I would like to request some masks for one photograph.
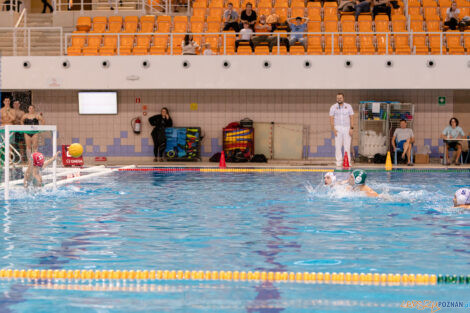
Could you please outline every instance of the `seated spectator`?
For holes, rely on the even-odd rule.
[[[235,49],[236,53],[238,50],[238,46],[243,42],[248,42],[253,52],[254,50],[254,48],[253,43],[251,39],[253,32],[253,31],[250,27],[249,23],[248,22],[244,22],[242,31],[241,29],[240,31],[239,40],[236,40],[235,45]]]
[[[338,9],[341,12],[353,12],[355,9],[355,1],[353,0],[341,0],[339,4]]]
[[[402,152],[401,159],[404,160],[407,155],[407,162],[408,166],[412,166],[411,159],[411,152],[412,146],[415,140],[414,137],[413,130],[407,127],[407,123],[405,119],[400,120],[400,128],[396,128],[393,136],[392,141],[393,150],[400,149]]]
[[[355,13],[356,22],[358,20],[358,16],[363,12],[370,12],[370,2],[373,0],[356,0]]]
[[[291,35],[289,41],[290,46],[294,45],[296,42],[300,42],[306,49],[306,39],[303,34],[295,34],[298,33],[302,33],[307,31],[307,23],[309,19],[308,18],[296,17],[295,19],[295,23],[291,23],[289,22],[289,24],[291,31]],[[289,18],[288,21],[289,21],[291,20],[295,18]],[[304,24],[302,21],[305,20]]]
[[[450,165],[448,154],[449,154],[449,147],[457,152],[454,154],[455,160],[455,165],[460,165],[460,157],[462,150],[462,146],[461,142],[454,140],[448,140],[451,139],[462,139],[465,135],[461,127],[459,127],[459,120],[454,117],[450,119],[449,124],[444,130],[440,137],[446,141],[444,141],[446,146],[445,150],[445,154],[447,162],[448,163],[444,165]]]
[[[193,40],[193,36],[189,34],[186,34],[182,43],[182,55],[194,55],[198,54],[196,52],[199,47],[199,45],[195,42]]]
[[[205,44],[204,46],[204,50],[203,55],[213,55],[213,51],[211,49],[210,44]]]
[[[373,20],[375,20],[375,16],[379,13],[386,13],[388,16],[389,20],[391,20],[391,5],[390,0],[373,0],[373,5],[372,16]]]
[[[451,6],[451,7],[446,10],[446,16],[445,20],[444,25],[448,27],[452,30],[456,30],[457,29],[457,25],[459,25],[459,17],[460,11],[457,7],[457,6],[456,2],[453,2]]]
[[[267,33],[271,32],[272,28],[272,26],[266,23],[266,16],[261,14],[259,22],[255,26],[255,33]],[[254,47],[258,46],[259,44],[263,42],[267,42],[269,46],[270,52],[272,51],[272,45],[273,37],[266,34],[262,34],[264,35],[256,35],[252,40]]]
[[[238,17],[239,19],[238,13],[234,10],[233,9],[233,4],[229,2],[227,5],[227,9],[224,12],[224,26],[223,31],[227,31],[231,29],[232,29],[236,32],[239,32],[240,28],[238,22]]]
[[[271,26],[271,30],[272,32],[276,31],[288,33],[290,32],[290,29],[289,25],[286,21],[282,23],[279,23],[279,17],[278,15],[273,13],[266,18],[266,23],[270,25]],[[288,52],[289,50],[289,42],[288,38],[279,36],[279,45],[286,46]],[[278,36],[273,35],[272,42],[272,46],[277,46],[277,40]]]
[[[240,19],[240,21],[241,19],[240,28],[243,28],[243,24],[246,22],[248,23],[250,28],[254,31],[254,26],[257,20],[257,16],[256,12],[252,10],[252,5],[249,1],[246,5],[246,6],[245,10],[242,11]]]

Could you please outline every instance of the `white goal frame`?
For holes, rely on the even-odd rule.
[[[6,125],[2,127],[5,131],[5,149],[4,156],[5,154],[4,171],[4,199],[7,200],[9,199],[9,193],[10,185],[9,187],[10,175],[10,133],[17,131],[52,131],[52,150],[53,156],[57,151],[57,125]],[[52,186],[55,191],[57,187],[56,180],[57,160],[54,160],[52,164],[52,180],[53,178]]]

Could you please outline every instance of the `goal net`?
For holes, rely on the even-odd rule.
[[[12,181],[10,180],[12,168],[15,164],[20,164],[22,157],[20,153],[13,143],[15,142],[15,134],[27,134],[31,135],[43,132],[47,132],[52,134],[52,147],[51,151],[44,151],[46,157],[52,156],[57,150],[57,127],[54,125],[6,125],[0,128],[0,153],[1,157],[0,159],[3,164],[4,172],[4,181],[3,185],[4,191],[4,199],[8,200],[10,196],[10,191],[12,186],[22,182],[22,180],[18,180]],[[52,184],[53,189],[56,189],[56,176],[57,162],[55,159],[52,164]],[[31,156],[26,152],[28,158]]]

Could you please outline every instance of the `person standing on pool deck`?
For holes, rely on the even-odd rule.
[[[343,161],[343,157],[344,155],[341,148],[343,147],[345,152],[347,152],[348,157],[351,161],[351,155],[350,151],[351,143],[351,137],[354,129],[353,124],[353,117],[354,113],[351,105],[344,102],[344,97],[343,93],[338,93],[336,99],[338,102],[331,106],[329,115],[331,128],[334,133],[335,137],[335,148],[336,166],[341,168]]]
[[[349,185],[352,186],[352,190],[354,191],[358,191],[363,192],[369,197],[378,197],[378,193],[368,186],[365,183],[367,176],[366,172],[363,170],[354,170],[351,174],[348,180]]]
[[[468,188],[459,188],[461,189],[457,190],[454,196],[453,203],[454,201],[454,207],[457,207],[465,209],[470,210],[470,189]]]
[[[44,125],[44,120],[41,114],[36,112],[34,105],[29,105],[27,109],[27,113],[23,115],[21,120],[21,124],[26,125]],[[24,134],[25,141],[26,145],[26,152],[27,156],[31,155],[32,153],[37,152],[39,135],[38,132],[30,132]]]
[[[163,161],[163,156],[166,146],[166,141],[165,128],[172,127],[173,125],[172,120],[169,114],[169,110],[165,107],[161,109],[161,114],[155,115],[149,118],[150,123],[154,128],[151,134],[152,138],[154,142],[154,162]]]

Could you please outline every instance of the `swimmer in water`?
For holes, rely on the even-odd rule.
[[[336,177],[334,173],[333,172],[329,172],[325,174],[324,179],[324,185],[327,186],[333,187],[335,185],[336,181]]]
[[[42,175],[40,170],[43,169],[52,163],[56,159],[60,152],[57,152],[53,157],[46,161],[42,153],[36,152],[31,155],[29,162],[28,167],[24,175],[24,187],[27,188],[32,176],[35,181],[35,186],[42,187]]]
[[[369,197],[378,197],[378,193],[365,184],[365,183],[367,176],[366,172],[363,170],[354,170],[351,174],[348,180],[349,185],[351,186],[353,191],[359,191],[363,192]]]
[[[462,188],[458,190],[457,190],[455,194],[453,199],[454,205],[454,207],[458,207],[463,209],[470,210],[470,189],[468,188]]]

